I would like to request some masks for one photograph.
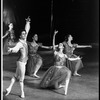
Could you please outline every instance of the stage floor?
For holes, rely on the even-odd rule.
[[[91,59],[95,56],[90,54],[91,55],[87,56],[85,60],[83,59],[84,68],[82,68],[79,72],[82,76],[80,77],[72,76],[70,81],[68,91],[68,95],[66,96],[63,95],[64,92],[63,89],[55,90],[54,91],[48,90],[43,90],[38,88],[38,85],[41,79],[37,79],[30,77],[26,75],[25,80],[25,85],[24,90],[25,88],[25,94],[26,98],[23,100],[99,100],[99,63],[98,61],[94,59],[95,60]],[[3,87],[2,86],[3,90],[3,100],[21,100],[20,95],[20,87],[17,81],[16,83],[15,83],[10,94],[8,96],[4,96],[5,92],[5,89],[9,86],[10,82],[11,79],[15,72],[16,66],[16,62],[17,56],[15,55],[5,55],[7,56],[3,56],[3,77],[2,81]],[[44,72],[47,70],[45,68],[45,71],[43,67],[39,70],[38,75],[42,77]],[[47,57],[47,60],[50,59],[50,53]],[[44,64],[45,62],[47,63],[43,65],[49,64],[44,60]],[[45,52],[44,55],[46,54]],[[48,62],[49,62],[50,60]]]

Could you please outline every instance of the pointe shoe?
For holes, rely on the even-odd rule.
[[[64,93],[65,97],[67,94],[68,93]]]
[[[38,78],[40,78],[38,75],[34,74],[31,76]]]
[[[25,94],[23,93],[22,92],[21,98],[25,98]]]
[[[66,86],[64,85],[59,85],[58,89],[59,88],[64,88]]]
[[[76,73],[72,74],[75,76],[82,76],[80,74]]]
[[[12,89],[6,89],[6,93],[5,96],[9,95],[9,94],[11,90]]]
[[[67,91],[65,91],[64,95],[67,95]]]

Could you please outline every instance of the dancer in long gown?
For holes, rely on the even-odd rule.
[[[7,30],[5,35],[2,37],[4,42],[3,45],[3,54],[10,54],[7,52],[8,48],[9,47],[14,47],[16,45],[15,40],[15,34],[13,28],[13,23],[10,23],[9,25],[9,29]]]
[[[29,17],[26,21],[25,30],[21,32],[21,35],[19,40],[15,47],[11,48],[8,49],[8,52],[12,52],[16,53],[16,52],[20,51],[20,56],[16,63],[17,63],[16,73],[15,74],[13,78],[12,76],[11,82],[9,86],[6,90],[6,95],[5,93],[6,96],[9,95],[10,91],[11,92],[12,87],[16,80],[19,80],[20,85],[21,89],[21,98],[25,98],[24,89],[24,83],[23,83],[25,75],[25,70],[26,70],[25,66],[27,62],[28,58],[28,50],[27,41],[26,43],[27,36],[29,32],[30,28],[30,19]]]
[[[64,48],[64,52],[68,57],[72,58],[76,58],[76,60],[73,61],[67,60],[67,67],[71,70],[72,74],[72,75],[77,76],[75,75],[80,76],[82,75],[78,74],[78,70],[83,67],[83,65],[82,61],[80,57],[74,54],[75,47],[76,48],[81,48],[92,47],[89,45],[84,45],[72,44],[71,42],[73,39],[72,35],[67,35],[67,38],[66,36],[64,43],[63,41]],[[77,58],[78,58],[79,59],[77,59]]]
[[[59,51],[56,50],[55,40],[55,36],[57,32],[56,30],[53,37],[53,47],[55,60],[54,65],[49,68],[45,73],[43,76],[42,80],[40,82],[40,88],[44,88],[57,89],[63,87],[65,92],[63,93],[66,95],[67,95],[68,87],[71,76],[71,72],[66,66],[66,59],[72,60],[76,60],[72,58],[71,59],[67,57],[67,55],[63,53],[63,50],[64,48],[62,43],[61,42],[58,46]]]
[[[41,56],[37,53],[39,47],[47,49],[50,49],[50,46],[44,46],[40,43],[37,43],[38,39],[38,35],[36,34],[35,34],[32,39],[34,40],[32,42],[28,42],[28,59],[26,67],[26,74],[32,77],[40,78],[37,74],[38,71],[42,65],[43,61]]]

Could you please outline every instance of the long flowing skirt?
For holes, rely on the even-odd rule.
[[[65,66],[61,67],[63,68],[58,68],[55,66],[51,66],[45,73],[43,76],[42,80],[40,82],[40,88],[47,88],[54,89],[58,89],[59,85],[61,84],[65,84],[65,81],[68,75],[67,73],[69,69]]]
[[[79,63],[79,69],[78,70],[82,68],[83,66],[82,60],[80,59],[81,60],[77,60],[73,61],[67,60],[67,67],[71,70],[72,74],[74,73],[76,64]],[[77,56],[73,54],[71,57],[72,58],[76,58]]]
[[[28,60],[26,66],[26,74],[29,75],[33,74],[36,68],[37,64],[40,64],[41,67],[43,65],[40,63],[42,60],[41,56],[37,54],[32,54],[34,55],[29,55]]]

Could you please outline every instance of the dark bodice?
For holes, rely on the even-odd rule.
[[[11,39],[12,34],[15,38],[14,31],[15,30],[10,30],[12,31],[7,31],[8,33],[8,38]]]
[[[69,57],[74,54],[73,53],[73,52],[76,47],[75,48],[74,43],[72,47],[67,44],[69,43],[65,42],[63,43],[64,45],[64,53],[67,54],[68,58]]]
[[[30,41],[29,43],[28,41],[28,50],[29,54],[36,54],[39,46],[38,44],[36,45],[31,45]]]
[[[66,60],[65,56],[62,57],[57,54],[56,56],[55,54],[55,63],[54,64],[58,66],[65,66],[66,64]]]

